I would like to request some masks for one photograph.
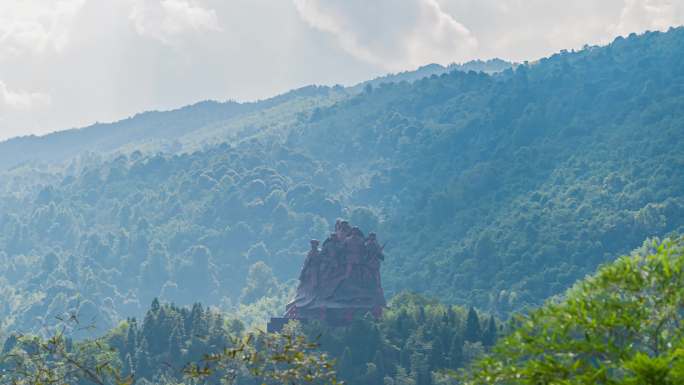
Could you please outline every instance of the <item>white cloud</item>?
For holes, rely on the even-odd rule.
[[[533,60],[564,49],[580,48],[585,44],[609,43],[616,35],[660,29],[684,23],[683,0],[288,0],[0,0],[0,78],[6,82],[0,85],[0,139],[21,134],[38,133],[120,119],[144,110],[173,108],[210,98],[252,100],[308,84],[352,84],[391,71],[404,70],[432,62],[444,63],[496,56],[513,60]]]
[[[166,44],[173,44],[178,37],[188,32],[221,31],[216,11],[212,9],[208,9],[188,0],[139,0],[134,5],[129,17],[133,24],[138,34],[156,39]]]
[[[607,44],[619,35],[648,30],[664,30],[684,23],[684,0],[487,0],[438,0],[443,11],[451,15],[465,25],[478,40],[479,44],[473,56],[479,58],[501,57],[512,60],[531,60],[546,56],[563,49],[581,48],[585,44]]]
[[[4,82],[0,81],[0,111],[10,110],[21,111],[27,111],[49,105],[51,101],[50,97],[47,93],[37,92],[17,91],[9,89]]]
[[[407,0],[400,2],[392,0],[379,0],[372,2],[361,0],[336,1],[332,0],[293,0],[300,15],[311,27],[333,34],[343,49],[358,58],[383,67],[389,70],[401,70],[432,62],[448,63],[469,57],[477,45],[477,41],[467,28],[443,11],[435,0]]]
[[[615,34],[626,34],[648,30],[663,30],[675,25],[680,25],[684,23],[684,1],[680,0],[625,0],[625,5],[621,12],[619,22],[611,26],[610,31]]]
[[[37,0],[3,0],[0,4],[0,58],[10,56],[17,56],[25,53],[40,54],[49,49],[59,52],[69,43],[69,26],[75,15],[84,4],[86,0],[61,0],[48,2]]]

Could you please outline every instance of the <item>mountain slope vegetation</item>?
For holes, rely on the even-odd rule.
[[[252,305],[265,313],[279,311],[302,261],[309,238],[324,238],[338,217],[345,217],[387,242],[383,278],[388,296],[407,290],[427,293],[449,303],[466,304],[500,314],[539,304],[604,263],[636,247],[647,237],[684,230],[684,28],[619,38],[609,45],[562,53],[494,74],[454,71],[413,81],[368,84],[361,90],[338,97],[273,106],[268,110],[208,124],[192,107],[175,133],[199,145],[178,150],[153,141],[135,150],[136,140],[131,138],[131,150],[107,156],[84,156],[64,168],[23,165],[2,176],[0,207],[0,295],[0,314],[7,329],[36,327],[69,309],[103,320],[103,327],[142,312],[154,297],[184,306],[198,300],[227,310]],[[139,127],[165,127],[176,118],[157,112]],[[239,125],[241,134],[230,134]]]
[[[620,38],[607,47],[591,47],[579,52],[565,52],[496,76],[457,72],[422,80],[414,84],[389,84],[331,107],[290,136],[290,146],[339,163],[355,174],[365,175],[365,183],[351,195],[355,204],[369,206],[385,220],[382,233],[391,235],[392,260],[385,268],[392,288],[399,283],[458,302],[471,302],[504,310],[535,302],[558,292],[605,261],[638,245],[646,236],[682,229],[684,201],[682,93],[684,40],[682,28],[670,32]]]
[[[684,288],[684,245],[682,238],[647,242],[633,255],[623,257],[600,268],[596,274],[578,282],[560,301],[549,301],[542,307],[518,318],[512,324],[517,327],[495,347],[495,352],[477,363],[464,384],[528,384],[551,383],[576,384],[681,384],[684,380],[684,330],[681,326]]]

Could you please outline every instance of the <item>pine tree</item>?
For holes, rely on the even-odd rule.
[[[411,322],[407,313],[405,309],[402,309],[397,317],[397,329],[398,331],[400,336],[406,336],[409,334],[410,324]]]
[[[447,316],[448,322],[450,326],[454,325],[456,320],[456,314],[451,306],[448,307]]]
[[[489,347],[493,346],[496,342],[497,338],[497,330],[496,323],[493,316],[490,316],[487,327],[483,334],[482,338],[482,342],[484,346]]]
[[[443,344],[444,344],[443,339],[437,338],[432,341],[432,347],[429,353],[429,365],[431,369],[436,369],[444,367],[444,360],[445,350]]]
[[[125,352],[135,353],[137,346],[137,326],[136,319],[134,318],[129,321],[128,326],[126,341]]]
[[[155,313],[159,311],[160,307],[160,305],[159,300],[155,297],[152,302],[151,307],[151,311]]]
[[[401,349],[400,354],[400,365],[405,368],[410,368],[410,359],[411,351],[408,346],[403,346],[405,347]]]
[[[411,374],[415,380],[417,385],[432,385],[432,378],[428,363],[427,358],[424,353],[418,352],[414,352],[411,356],[410,360]]]
[[[462,366],[463,362],[463,340],[458,336],[454,336],[452,340],[451,345],[449,351],[449,364],[450,368],[454,369]]]
[[[183,359],[182,348],[183,343],[182,336],[182,332],[178,330],[180,325],[176,325],[178,326],[174,327],[169,338],[169,351],[170,355],[169,357],[170,361],[174,364],[182,364],[181,360]]]
[[[135,370],[135,363],[130,353],[127,353],[123,361],[122,375],[124,376],[128,376],[132,374]]]
[[[150,359],[148,351],[148,346],[147,341],[143,338],[140,344],[139,348],[136,353],[135,362],[135,370],[134,375],[136,379],[148,378],[148,379],[152,378],[153,374],[153,368]]]
[[[480,340],[481,336],[481,329],[477,313],[473,307],[470,307],[468,313],[466,322],[466,326],[464,335],[465,341],[471,342],[475,342]]]

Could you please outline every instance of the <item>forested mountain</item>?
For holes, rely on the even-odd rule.
[[[127,119],[111,123],[98,123],[84,128],[62,131],[42,136],[28,136],[11,139],[0,143],[0,170],[10,169],[25,163],[40,165],[65,162],[86,154],[113,155],[117,153],[129,153],[137,149],[175,153],[197,149],[203,145],[220,142],[240,140],[257,132],[263,132],[265,127],[278,126],[293,119],[299,113],[318,107],[324,107],[356,94],[367,85],[378,85],[383,83],[412,82],[433,75],[439,75],[452,71],[473,71],[495,73],[510,68],[512,64],[499,59],[484,61],[479,60],[446,66],[435,64],[426,65],[415,70],[380,77],[349,87],[306,86],[262,101],[240,103],[232,101],[223,102],[205,101],[170,111],[153,111],[141,113]]]
[[[155,151],[178,152],[187,147],[193,148],[192,144],[201,144],[217,135],[216,130],[225,140],[242,135],[249,135],[249,116],[262,115],[261,124],[267,124],[269,115],[278,115],[278,119],[295,114],[301,110],[331,103],[346,96],[349,92],[340,87],[307,86],[263,101],[248,103],[206,101],[171,111],[154,111],[141,113],[127,119],[112,123],[99,123],[79,129],[72,129],[38,137],[28,136],[8,140],[0,143],[0,170],[11,168],[26,162],[41,165],[64,162],[81,155],[91,153],[106,155],[118,152],[130,152],[134,149],[145,148]]]
[[[640,244],[646,237],[684,230],[684,28],[619,38],[610,45],[563,53],[494,74],[454,71],[409,82],[369,84],[353,94],[343,89],[315,88],[257,111],[257,106],[207,103],[174,112],[145,114],[124,122],[37,139],[23,151],[40,153],[43,160],[63,160],[88,148],[95,153],[71,161],[66,167],[22,165],[2,175],[0,190],[0,313],[5,328],[35,328],[70,308],[102,321],[103,328],[129,316],[140,316],[154,297],[184,306],[200,300],[205,304],[249,314],[281,311],[311,238],[324,238],[338,217],[346,217],[386,242],[383,281],[389,297],[405,290],[424,292],[450,303],[470,305],[498,314],[541,303],[604,263]],[[71,137],[62,152],[48,153],[33,144],[59,140]],[[17,164],[11,154],[1,164]],[[172,144],[180,136],[181,149]]]
[[[384,268],[391,289],[406,287],[436,294],[445,299],[462,303],[473,303],[503,311],[535,303],[565,288],[600,264],[638,245],[645,236],[681,230],[684,223],[683,78],[684,30],[680,29],[618,39],[607,47],[591,47],[576,53],[565,52],[496,76],[456,72],[407,84],[386,85],[322,111],[291,134],[287,145],[344,165],[348,173],[365,177],[351,196],[355,204],[369,206],[384,220],[381,233],[390,235],[390,260]]]
[[[501,72],[507,69],[513,68],[517,65],[500,59],[491,59],[489,60],[475,60],[459,64],[455,63],[445,66],[435,63],[423,66],[413,71],[407,71],[394,74],[390,74],[367,81],[361,83],[351,88],[360,90],[369,85],[374,86],[378,86],[384,83],[389,83],[412,82],[435,75],[438,76],[454,71],[469,72],[481,72],[489,74],[493,74]]]

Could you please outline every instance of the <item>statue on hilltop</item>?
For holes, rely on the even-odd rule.
[[[338,220],[335,225],[335,230],[322,244],[317,240],[310,240],[310,248],[299,277],[299,284],[295,298],[287,307],[284,319],[317,319],[324,320],[331,324],[346,324],[357,314],[371,313],[376,317],[382,314],[382,310],[386,304],[380,278],[380,266],[384,258],[383,251],[384,247],[378,243],[376,234],[370,233],[366,238],[359,227],[353,227],[346,221]]]

